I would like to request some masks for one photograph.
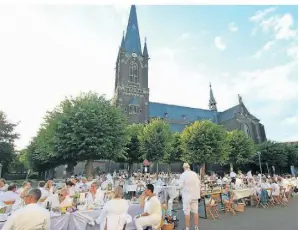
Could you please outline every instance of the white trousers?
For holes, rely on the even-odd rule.
[[[145,216],[135,219],[135,225],[137,230],[143,230],[143,227],[150,226],[154,229],[158,229],[161,223],[161,216],[155,215],[148,215],[150,216]]]

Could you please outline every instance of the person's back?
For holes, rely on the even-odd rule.
[[[183,182],[182,193],[186,196],[190,197],[190,199],[199,199],[200,197],[200,181],[197,174],[194,172],[190,170],[187,170],[181,175],[180,180],[182,184]]]
[[[108,201],[105,206],[104,208],[106,209],[107,213],[107,215],[120,215],[126,213],[129,207],[129,204],[127,200],[121,199],[113,199],[109,201]]]
[[[48,230],[48,222],[50,219],[50,213],[44,208],[37,204],[29,204],[24,207],[14,212],[12,216],[10,218],[8,223],[1,229],[4,230]]]
[[[46,209],[42,207],[37,203],[41,196],[41,191],[38,189],[30,189],[24,197],[24,201],[26,206],[16,211],[10,216],[5,224],[2,229],[3,230],[50,230],[50,213]]]

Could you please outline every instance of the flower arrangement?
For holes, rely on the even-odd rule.
[[[147,167],[150,166],[150,162],[146,159],[143,161],[143,165]]]

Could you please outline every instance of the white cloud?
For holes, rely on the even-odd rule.
[[[282,124],[287,125],[293,125],[291,126],[296,125],[297,127],[298,120],[298,116],[292,116],[294,117],[289,117],[284,120],[283,120]]]
[[[294,61],[284,65],[281,65],[266,69],[258,69],[253,71],[243,72],[236,78],[233,81],[233,87],[234,87],[244,94],[246,94],[253,99],[260,101],[276,102],[281,101],[296,100],[298,96],[297,80],[290,78],[296,74],[295,71],[297,71],[298,65],[296,61]]]
[[[294,24],[294,20],[292,15],[288,13],[281,15],[278,14],[270,17],[265,17],[267,16],[269,12],[274,12],[273,8],[268,8],[273,10],[269,10],[265,13],[264,11],[260,13],[258,17],[253,16],[250,20],[255,23],[256,27],[253,29],[252,34],[256,34],[256,32],[260,29],[265,33],[270,33],[273,38],[273,39],[280,40],[286,40],[293,39],[297,37],[297,31]]]
[[[272,8],[268,8],[262,11],[261,10],[257,11],[255,15],[249,18],[249,20],[253,22],[257,22],[261,21],[264,17],[271,13],[275,11],[277,9],[274,7],[270,7]]]
[[[275,40],[270,40],[272,41],[269,41],[259,50],[254,54],[254,58],[255,58],[259,59],[263,54],[263,53],[267,51],[275,44]]]
[[[296,37],[297,33],[296,29],[294,27],[294,21],[292,15],[288,14],[281,15],[283,16],[278,15],[268,18],[267,20],[261,21],[260,25],[265,32],[269,31],[274,33],[274,35],[277,40],[286,40],[291,39]]]
[[[294,44],[287,49],[287,55],[293,58],[293,59],[297,59],[298,57],[298,47],[296,43]]]
[[[235,32],[238,31],[238,28],[235,22],[230,22],[232,23],[229,23],[228,27],[231,32]]]
[[[214,38],[214,43],[216,47],[220,50],[225,50],[226,48],[226,46],[223,40],[220,36]]]

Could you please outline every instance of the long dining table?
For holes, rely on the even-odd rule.
[[[98,209],[100,210],[77,211],[72,213],[68,213],[57,216],[52,216],[51,219],[51,230],[97,230],[101,229],[99,225],[94,223],[95,220],[100,216],[102,209]],[[143,210],[139,204],[130,204],[129,211],[128,209],[128,213],[132,218],[132,219],[137,215],[143,212]],[[135,225],[133,220],[132,222],[127,224],[126,229],[127,230],[136,230]],[[0,230],[4,226],[5,222],[0,222]]]

